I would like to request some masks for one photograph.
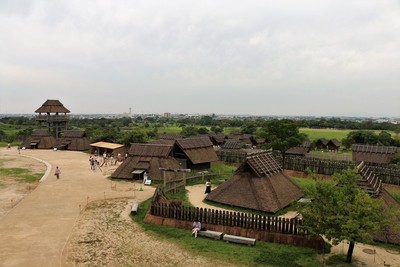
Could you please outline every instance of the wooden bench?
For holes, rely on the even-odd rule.
[[[256,243],[256,239],[252,238],[243,237],[239,236],[225,234],[224,236],[223,234],[223,240],[229,243],[230,242],[234,243],[245,244],[249,246],[254,246]]]
[[[213,231],[209,230],[205,230],[207,231],[198,231],[198,236],[201,236],[211,238],[217,240],[221,240],[221,238],[223,234],[222,232]]]
[[[139,207],[139,204],[137,203],[133,203],[131,210],[131,214],[132,214],[136,215],[138,211]]]

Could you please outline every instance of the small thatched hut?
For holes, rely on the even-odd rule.
[[[327,144],[327,147],[329,151],[338,151],[340,147],[341,143],[336,139],[330,139]]]
[[[368,145],[354,144],[352,147],[352,157],[353,161],[358,162],[362,162],[362,161],[370,163],[388,164],[391,162],[391,158],[398,153],[398,148],[396,147],[386,146]]]
[[[63,133],[62,137],[58,140],[58,146],[57,144],[58,149],[65,150],[69,150],[80,151],[89,150],[90,148],[90,142],[86,135],[87,134],[83,131],[77,130],[68,130]]]
[[[162,169],[175,170],[181,169],[181,165],[177,160],[172,157],[172,151],[173,145],[167,144],[132,144],[128,153],[129,155],[115,171],[111,176],[113,178],[136,179],[143,179],[146,172],[151,180],[163,180],[163,173]],[[183,173],[170,172],[166,171],[165,174],[167,179],[171,179],[181,175]]]
[[[36,130],[26,139],[24,141],[21,145],[21,147],[24,147],[30,149],[49,149],[57,147],[57,142],[54,136],[47,130],[43,129],[44,130]]]
[[[176,145],[173,152],[174,157],[182,164],[182,168],[187,169],[200,170],[211,169],[211,163],[219,160],[217,155],[213,147],[213,145],[208,137],[197,137],[193,138],[180,139],[176,140]]]
[[[311,142],[309,141],[304,141],[301,145],[290,148],[284,153],[287,155],[293,155],[304,156],[310,151],[311,147]]]
[[[233,177],[222,184],[210,193],[205,199],[224,204],[261,211],[274,213],[287,206],[293,201],[298,200],[302,195],[300,188],[285,175],[278,163],[270,153],[260,153],[248,157],[244,163],[238,168]]]
[[[321,138],[316,141],[316,145],[317,149],[318,149],[322,150],[327,148],[327,143],[328,145],[329,140],[322,138]]]

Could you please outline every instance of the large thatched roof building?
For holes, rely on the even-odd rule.
[[[53,135],[47,130],[43,129],[44,130],[37,130],[33,131],[31,135],[26,139],[25,139],[21,145],[21,147],[24,147],[30,149],[49,149],[57,147],[57,141]]]
[[[149,179],[156,180],[163,180],[163,169],[173,170],[177,170],[182,168],[180,163],[176,159],[172,157],[172,151],[173,145],[169,144],[132,144],[128,153],[129,155],[115,171],[111,176],[113,178],[136,179],[143,179],[145,173],[148,174]],[[181,175],[181,173],[172,172],[166,171],[165,174],[167,179],[171,179]]]
[[[180,139],[176,140],[176,145],[173,152],[174,157],[182,164],[182,168],[187,169],[192,169],[196,170],[209,169],[211,168],[211,163],[219,160],[212,143],[208,137],[197,137],[193,138]]]
[[[274,213],[287,206],[293,201],[298,200],[302,195],[299,187],[284,174],[282,169],[270,153],[261,153],[247,157],[246,161],[238,168],[233,177],[222,184],[210,193],[205,199],[224,204],[256,210]]]
[[[354,144],[352,147],[352,157],[353,161],[358,162],[362,162],[362,161],[370,163],[375,163],[386,164],[390,163],[392,157],[398,153],[398,148],[396,147],[388,146],[368,145]]]
[[[62,137],[58,140],[58,146],[57,144],[58,149],[65,150],[69,150],[80,151],[89,150],[90,148],[90,142],[86,135],[87,134],[83,131],[77,130],[68,130],[63,133]]]

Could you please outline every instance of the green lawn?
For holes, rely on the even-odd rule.
[[[31,173],[29,169],[21,168],[6,168],[0,167],[0,177],[7,176],[12,177],[18,180],[29,183],[37,181],[41,178],[43,174],[41,173]]]
[[[312,141],[317,140],[321,138],[330,139],[336,139],[340,141],[345,138],[347,137],[348,133],[352,131],[353,130],[349,130],[329,129],[318,129],[304,128],[300,128],[299,131],[308,135],[309,139]]]
[[[346,138],[348,134],[352,131],[356,131],[357,130],[343,129],[320,129],[304,128],[300,128],[299,131],[308,135],[309,139],[312,141],[317,140],[321,138],[330,139],[336,139],[340,141],[345,138]],[[394,138],[394,132],[388,131]],[[377,134],[378,134],[382,131],[373,131]]]
[[[133,220],[140,224],[143,229],[148,233],[159,238],[165,239],[181,247],[193,255],[200,255],[212,259],[216,259],[228,263],[232,263],[244,266],[285,266],[290,267],[311,266],[323,266],[317,259],[317,251],[311,249],[286,245],[277,244],[258,241],[255,247],[251,247],[237,244],[227,243],[206,238],[193,238],[188,230],[153,224],[146,224],[142,221],[150,203],[149,200],[141,204],[138,215],[132,217]]]

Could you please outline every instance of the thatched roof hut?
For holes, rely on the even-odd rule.
[[[338,151],[341,145],[340,141],[339,141],[336,139],[330,139],[327,144],[326,147],[327,145],[328,150],[333,151]]]
[[[208,137],[198,137],[192,138],[180,139],[176,140],[176,145],[173,153],[175,158],[179,160],[182,164],[182,168],[199,170],[202,169],[210,169],[211,163],[219,160],[217,155],[213,147],[213,145]]]
[[[285,154],[289,155],[293,155],[304,156],[310,151],[311,147],[311,142],[309,141],[304,141],[301,145],[290,148],[287,150],[286,150]]]
[[[368,145],[354,144],[352,147],[352,157],[353,161],[358,162],[362,162],[362,161],[370,163],[372,163],[389,164],[391,162],[391,158],[398,153],[399,149],[396,147],[386,146]]]
[[[319,149],[326,149],[327,147],[328,142],[330,141],[324,138],[321,138],[317,140],[316,143],[316,147]]]
[[[90,148],[90,142],[86,135],[85,131],[75,130],[66,130],[68,131],[64,131],[63,135],[58,141],[57,148],[63,150],[67,150],[80,151],[89,150]]]
[[[298,200],[302,195],[299,187],[286,176],[278,163],[270,153],[262,153],[247,157],[246,161],[238,168],[233,177],[222,184],[210,193],[205,199],[224,204],[261,211],[274,213],[287,206],[293,201]]]
[[[113,178],[138,179],[143,179],[144,173],[148,174],[149,179],[156,180],[163,180],[163,176],[161,168],[165,169],[176,170],[181,169],[181,164],[176,159],[172,157],[172,145],[162,144],[132,144],[128,153],[129,155],[115,171],[111,176]],[[165,172],[166,178],[169,179],[175,178],[182,175],[182,173],[170,172]]]
[[[245,147],[246,144],[237,139],[227,139],[220,147],[225,150],[227,149],[229,150],[233,150],[231,149],[237,150]]]
[[[40,130],[35,130],[21,145],[21,147],[24,147],[30,149],[50,149],[56,147],[57,147],[57,142],[54,136],[47,130],[42,129]]]
[[[220,145],[224,143],[226,138],[226,137],[227,136],[222,133],[218,133],[218,134],[213,132],[209,132],[209,134],[208,134],[210,139],[214,146],[215,145]]]

